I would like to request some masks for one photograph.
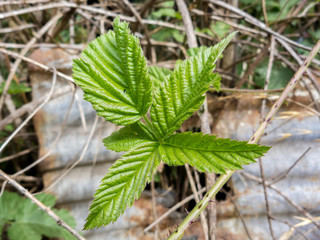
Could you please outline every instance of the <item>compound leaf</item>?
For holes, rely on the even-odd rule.
[[[145,187],[146,183],[150,182],[153,174],[160,163],[160,159],[158,151],[158,143],[149,142],[150,143],[139,146],[126,154],[120,159],[115,162],[107,174],[102,180],[100,185],[94,196],[94,200],[90,208],[90,213],[85,224],[84,229],[91,229],[95,227],[101,227],[117,220],[120,215],[124,212],[125,208],[132,205],[135,199],[139,198],[142,192]]]
[[[150,131],[148,127],[140,122],[137,122],[133,124],[125,127],[124,127],[117,131],[112,133],[110,136],[106,137],[103,141],[106,147],[111,150],[118,152],[123,151],[129,151],[139,146],[139,145],[147,143],[151,141],[156,141],[156,140],[152,132],[153,131]]]
[[[73,235],[59,225],[50,217],[46,213],[39,209],[37,205],[31,202],[31,200],[23,198],[16,193],[11,193],[5,191],[0,199],[0,223],[10,223],[7,230],[9,238],[13,240],[18,239],[35,240],[42,239],[42,235],[49,237],[62,238],[68,240],[76,239]],[[76,225],[74,218],[65,210],[54,210],[68,225],[74,228]],[[55,203],[55,196],[48,194],[40,194],[35,196],[46,205],[51,208]]]
[[[76,83],[81,87],[85,94],[84,99],[91,102],[98,114],[104,117],[109,121],[119,125],[129,125],[139,120],[148,110],[151,104],[152,98],[152,83],[147,72],[147,64],[137,37],[133,36],[128,29],[128,23],[120,21],[119,17],[114,20],[114,31],[110,31],[91,42],[88,46],[82,53],[79,59],[74,59],[73,70],[73,77]]]
[[[174,71],[160,87],[159,91],[156,90],[153,104],[152,104],[150,112],[152,121],[159,135],[166,137],[180,127],[181,123],[191,116],[200,106],[204,100],[204,94],[212,83],[216,83],[219,79],[218,75],[212,73],[216,62],[234,35],[236,33],[232,33],[225,39],[214,46],[202,51],[199,51],[198,54],[186,60],[182,63],[177,65]]]
[[[116,124],[126,126],[103,140],[108,149],[116,151],[128,151],[120,159],[116,161],[102,180],[100,185],[95,194],[84,229],[104,226],[117,220],[122,213],[139,197],[145,186],[150,180],[161,160],[170,165],[182,165],[187,163],[204,172],[214,172],[224,174],[228,169],[232,170],[241,169],[243,164],[248,164],[253,162],[270,148],[263,146],[227,139],[218,139],[214,136],[200,133],[191,133],[171,134],[189,117],[198,109],[205,99],[204,94],[212,84],[218,91],[220,87],[220,76],[212,72],[217,61],[235,33],[231,34],[215,46],[208,48],[203,47],[189,50],[191,57],[184,61],[177,61],[174,72],[164,68],[152,67],[148,68],[137,38],[130,34],[127,23],[121,22],[117,17],[114,21],[114,31],[110,31],[92,42],[82,54],[80,59],[74,61],[73,75],[76,83],[82,88],[85,94],[85,99],[92,103],[99,115]],[[148,118],[147,113],[150,107],[151,122]],[[138,120],[143,117],[146,125]]]
[[[263,156],[263,154],[267,152],[270,147],[253,144],[248,144],[247,142],[234,140],[217,138],[213,135],[203,135],[203,133],[196,133],[187,132],[183,133],[178,133],[171,136],[164,140],[164,143],[160,145],[159,150],[162,160],[170,165],[183,165],[187,163],[202,172],[214,172],[224,174],[226,170],[233,170],[242,169],[241,165],[245,165],[256,161],[254,159]]]

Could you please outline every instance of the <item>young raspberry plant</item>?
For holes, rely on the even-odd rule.
[[[227,170],[234,170],[241,169],[243,165],[251,163],[268,151],[269,147],[228,139],[220,139],[215,136],[189,132],[179,133],[174,132],[203,104],[207,90],[213,85],[219,91],[220,83],[220,77],[217,73],[213,73],[216,61],[221,57],[223,51],[236,33],[231,34],[213,47],[202,47],[193,51],[195,54],[187,60],[179,62],[173,71],[148,66],[137,37],[131,34],[127,22],[121,22],[119,17],[114,20],[113,25],[114,29],[92,41],[82,53],[79,59],[75,59],[73,65],[73,77],[75,81],[83,90],[85,100],[89,101],[98,114],[114,124],[125,126],[103,140],[106,147],[111,150],[119,152],[126,151],[124,155],[112,165],[96,191],[84,229],[90,229],[106,225],[117,220],[127,207],[131,206],[135,199],[139,198],[147,183],[151,181],[153,175],[161,161],[173,166],[179,166],[187,163],[202,172],[214,172],[220,174],[225,174]]]

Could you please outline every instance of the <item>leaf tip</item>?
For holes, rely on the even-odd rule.
[[[266,153],[271,149],[271,146],[259,145],[257,146],[260,148],[262,155],[262,156]]]
[[[231,33],[230,33],[227,38],[233,39],[232,38],[236,35],[237,35],[239,31],[235,31]]]
[[[86,220],[85,224],[83,228],[83,230],[91,230],[95,228],[99,228],[105,226],[111,222],[110,220],[102,219],[98,216],[100,215],[98,212],[98,214],[91,211],[88,216]]]

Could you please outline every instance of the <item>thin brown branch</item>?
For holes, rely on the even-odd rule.
[[[280,41],[278,38],[279,43],[285,48],[298,63],[300,65],[304,64],[303,63],[303,61],[295,51],[284,41],[280,39]],[[318,95],[319,96],[313,96],[313,99],[319,99],[320,91],[320,85],[318,81],[315,77],[310,70],[311,69],[306,69],[306,72],[310,79],[312,83],[312,84],[317,91]],[[317,110],[320,110],[320,105],[319,107],[317,102],[316,101]],[[311,92],[312,94],[312,91]]]
[[[157,214],[156,203],[155,190],[154,177],[151,182],[151,191],[152,207],[154,219],[154,221],[157,221],[158,217]],[[156,226],[154,236],[154,240],[158,240],[160,228],[159,230],[159,224],[156,224]]]
[[[257,94],[273,94],[280,93],[284,90],[282,89],[272,89],[268,90],[260,89],[245,89],[227,88],[223,88],[223,86],[220,90],[220,92],[240,93]],[[213,87],[210,91],[215,91]]]
[[[270,210],[268,197],[264,171],[261,158],[258,161],[259,165],[260,173],[262,181],[263,192],[264,194],[265,203],[267,214],[267,218],[271,237],[274,240],[276,239],[274,233],[271,220],[271,212]],[[265,81],[264,90],[267,90],[269,86],[269,82],[271,74],[274,59],[275,45],[275,40],[273,36],[271,36],[270,53],[266,77]],[[262,102],[260,116],[261,120],[265,116],[266,106],[266,99],[263,99]]]
[[[217,21],[221,21],[233,27],[237,30],[242,33],[250,36],[255,37],[260,36],[265,37],[268,35],[263,31],[259,31],[259,30],[244,26],[240,24],[238,24],[232,21],[219,16],[210,14],[210,19]],[[200,16],[204,16],[209,15],[206,13],[198,9],[192,9],[191,11],[196,14]]]
[[[24,155],[27,154],[36,149],[36,147],[32,147],[34,148],[27,149],[12,155],[5,157],[4,157],[0,159],[0,163],[2,163],[16,158]]]
[[[260,0],[262,1],[262,5],[264,20],[266,25],[268,25],[268,20],[267,15],[266,4],[265,0]]]
[[[24,114],[29,113],[30,113],[42,103],[44,102],[47,96],[43,96],[41,97],[21,106],[21,107],[11,114],[7,116],[3,119],[0,122],[0,130],[1,130],[7,125],[11,123],[18,118],[22,117]],[[70,92],[70,86],[67,86],[59,89],[52,95],[51,100],[57,98],[66,94]]]
[[[310,240],[306,235],[295,226],[289,222],[281,219],[279,218],[277,218],[271,215],[271,219],[273,219],[273,220],[281,222],[287,225],[299,233],[304,239],[309,240]]]
[[[129,8],[130,10],[133,14],[139,23],[140,23],[144,30],[149,47],[151,45],[150,40],[150,35],[148,30],[145,24],[143,23],[142,18],[139,13],[132,5],[128,0],[122,0],[122,2],[126,4]]]
[[[200,200],[199,196],[197,192],[198,192],[196,186],[195,182],[192,175],[190,168],[188,164],[185,164],[185,167],[188,179],[193,193],[195,197],[195,201],[198,203]]]
[[[27,24],[23,25],[9,28],[4,28],[0,29],[0,34],[7,34],[15,32],[20,31],[27,29],[33,28],[37,26],[34,24]]]
[[[309,147],[293,164],[284,172],[280,174],[280,175],[273,180],[268,183],[268,185],[271,185],[276,183],[287,177],[287,176],[296,165],[304,158],[311,149],[311,147]]]
[[[62,15],[61,13],[56,14],[51,20],[44,25],[28,43],[21,52],[20,55],[20,56],[24,56],[31,48],[31,47],[37,40],[39,38],[48,31],[49,28],[59,20]],[[18,67],[22,60],[20,59],[22,58],[17,58],[14,64],[10,70],[10,72],[7,78],[2,94],[0,100],[0,111],[1,111],[6,95],[12,80]]]
[[[275,115],[278,111],[282,104],[285,100],[289,94],[294,88],[297,84],[311,62],[311,60],[315,57],[318,52],[320,48],[320,40],[319,40],[310,53],[306,59],[298,70],[294,75],[283,91],[281,95],[277,101],[272,107],[266,117],[249,141],[250,143],[254,143],[259,139],[260,139],[265,130]]]
[[[36,43],[30,48],[58,48],[67,49],[78,50],[82,50],[86,47],[85,46],[84,44],[65,44],[47,43]],[[26,46],[25,44],[11,43],[4,43],[0,42],[0,48],[1,48],[20,49],[25,47]]]
[[[27,57],[25,57],[14,52],[3,49],[0,48],[0,52],[5,54],[16,58],[21,59],[24,61],[28,62],[41,68],[45,70],[50,72],[54,72],[54,70],[45,65],[31,59]],[[75,83],[74,82],[73,78],[62,73],[58,71],[57,72],[57,76],[62,77],[62,78],[67,80],[73,83]]]
[[[44,5],[40,5],[35,7],[32,7],[4,13],[0,13],[0,20],[3,19],[15,16],[24,15],[22,14],[32,13],[37,11],[41,11],[49,9],[60,8],[67,8],[65,7],[74,8],[78,8],[77,13],[79,9],[97,14],[103,15],[107,17],[111,17],[116,18],[114,17],[120,16],[121,19],[130,22],[137,22],[136,18],[134,17],[130,17],[110,11],[105,10],[101,8],[97,8],[85,5],[78,5],[74,3],[66,2],[62,3],[52,3]],[[184,27],[181,27],[174,24],[162,21],[147,19],[141,19],[144,24],[152,25],[156,25],[165,27],[179,30],[184,32],[185,31]],[[212,40],[214,39],[212,37],[207,35],[207,34],[196,32],[195,34],[198,36]],[[94,19],[97,16],[93,16]]]
[[[44,160],[51,155],[53,150],[51,150],[55,147],[59,140],[61,136],[67,122],[74,100],[75,92],[76,94],[75,87],[74,89],[72,97],[72,98],[68,107],[67,113],[66,113],[62,124],[56,137],[53,142],[49,151],[45,153],[45,154],[35,161],[31,162],[33,163],[29,165],[19,171],[15,173],[12,177],[16,177],[24,173],[34,167],[41,163]]]
[[[68,26],[69,19],[71,19],[72,18],[74,13],[76,10],[76,8],[72,8],[70,9],[62,15],[62,19],[61,20],[57,25],[58,26],[53,25],[52,34],[48,35],[45,41],[45,42],[49,42],[51,39],[55,39],[58,34]]]
[[[1,146],[0,149],[0,154],[3,150],[7,145],[22,128],[26,125],[28,121],[30,121],[33,116],[49,101],[53,93],[56,82],[57,74],[56,75],[56,71],[54,68],[54,72],[52,80],[52,86],[48,94],[42,104],[39,105],[19,126],[15,130],[4,142]]]
[[[200,199],[199,194],[198,196],[196,185],[194,180],[192,176],[192,174],[190,168],[188,164],[185,164],[185,168],[187,173],[188,178],[192,191],[194,195],[194,200],[195,198],[196,203],[199,203]],[[207,219],[205,215],[205,212],[202,212],[200,215],[201,222],[204,233],[205,239],[208,240],[209,240],[209,232],[208,223]]]
[[[270,185],[269,187],[286,200],[289,204],[295,208],[300,212],[305,215],[308,219],[312,221],[312,223],[320,229],[320,224],[315,220],[313,216],[302,207],[296,203],[292,201],[292,200],[276,187],[274,185]]]
[[[184,25],[188,43],[189,48],[193,48],[198,47],[198,46],[195,34],[194,29],[190,15],[187,7],[184,1],[182,0],[176,0],[177,5],[179,10],[181,14]]]
[[[13,5],[31,4],[47,3],[48,2],[53,1],[51,0],[23,0],[19,1],[4,1],[0,2],[0,6]]]
[[[86,142],[84,146],[80,156],[70,167],[66,166],[63,173],[53,182],[48,186],[46,187],[44,191],[47,191],[51,189],[68,174],[73,169],[84,159],[85,155],[86,154],[90,143],[97,126],[99,118],[99,116],[96,116],[92,127]]]
[[[227,195],[228,199],[230,199],[230,200],[234,206],[237,214],[241,221],[246,233],[249,240],[252,240],[252,238],[250,234],[249,230],[243,217],[240,211],[238,206],[234,200],[233,199],[230,193],[226,191],[223,189],[221,189],[222,192]]]
[[[218,0],[207,0],[210,2],[214,4],[229,10],[243,17],[245,21],[246,21],[270,34],[274,35],[277,39],[284,41],[294,46],[302,49],[311,51],[313,49],[312,48],[305,46],[294,41],[276,32],[257,19],[245,12],[237,8],[236,8],[229,4],[225,2]]]
[[[264,48],[258,55],[254,60],[252,64],[249,65],[249,67],[243,76],[239,81],[236,86],[236,88],[240,88],[247,80],[249,77],[254,71],[259,64],[263,61],[265,57],[268,52],[268,48],[266,45]]]

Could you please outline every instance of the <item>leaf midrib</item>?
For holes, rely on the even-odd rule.
[[[211,150],[209,149],[195,148],[187,146],[183,146],[170,143],[166,142],[164,142],[163,145],[167,145],[172,147],[176,147],[176,148],[192,150],[197,151],[214,152],[226,152],[241,153],[246,152],[250,151],[248,152],[254,152],[255,154],[256,150],[252,149],[251,151],[250,149],[244,150],[232,150],[234,151],[230,150],[217,150],[213,149]]]
[[[115,81],[106,75],[104,71],[98,64],[96,59],[89,59],[89,61],[92,61],[94,65],[94,67],[98,70],[102,77],[103,77],[106,79],[108,79],[110,85],[113,85],[115,89],[118,88],[128,89],[130,88],[128,84],[125,81],[124,83],[122,82]],[[128,105],[134,108],[138,111],[139,111],[136,107],[132,97],[129,93],[128,96],[130,99],[130,100],[126,98],[121,96],[121,98],[121,100],[127,104]],[[99,81],[96,80],[92,78],[92,79],[103,91],[110,94],[116,99],[120,96],[118,96],[111,92],[107,90],[105,86]],[[97,59],[100,59],[98,60],[102,61],[104,60],[100,58],[102,57],[98,54]],[[126,78],[126,75],[123,73],[121,73],[124,78]]]
[[[123,190],[117,191],[113,193],[115,195],[109,200],[104,203],[98,202],[100,203],[96,203],[95,208],[97,210],[93,211],[91,208],[91,212],[88,218],[90,215],[90,222],[88,225],[88,219],[87,217],[86,229],[90,229],[91,223],[94,222],[95,217],[101,213],[105,211],[103,210],[110,205],[114,199],[119,197],[126,187],[125,186]],[[130,180],[126,179],[125,183],[120,183],[123,184],[128,184],[133,181],[133,182],[137,181],[134,179],[141,175],[142,168],[143,169],[145,169],[147,165],[150,165],[152,161],[155,161],[155,159],[145,158],[145,156],[144,155],[144,159],[140,161],[141,163],[140,167],[137,167],[131,171],[136,173],[134,174],[130,174]],[[159,145],[156,141],[154,145],[153,143],[149,148],[145,148],[145,153],[149,153],[150,155],[151,156],[157,154],[157,151],[159,151]],[[137,188],[139,191],[139,186],[135,186],[135,188],[130,188],[130,192],[128,196],[131,197],[136,198],[135,193],[136,195]],[[149,174],[145,172],[144,179],[147,180]],[[110,222],[115,220],[114,216],[111,216],[112,220]],[[136,180],[141,182],[141,179]],[[97,199],[97,197],[95,194],[95,199]],[[119,214],[114,214],[117,215],[123,214],[121,213]],[[92,206],[96,202],[93,202]],[[98,207],[102,205],[104,206],[102,207]],[[128,204],[126,201],[126,205]],[[101,195],[101,193],[98,194]]]
[[[189,102],[177,116],[176,114],[175,120],[171,122],[171,126],[167,128],[167,129],[164,135],[161,139],[162,140],[164,140],[166,138],[176,130],[176,129],[172,131],[172,128],[180,122],[184,114],[189,110],[191,111],[192,109],[193,108],[188,106],[194,106],[195,108],[195,104],[191,104],[195,101],[190,101]],[[198,96],[198,98],[202,97],[203,97],[202,95],[200,96]],[[194,100],[198,99],[197,98],[196,96],[196,98]]]
[[[177,116],[176,114],[174,121],[172,122],[170,127],[168,127],[164,135],[161,139],[162,140],[164,140],[170,133],[171,135],[174,130],[172,132],[172,128],[180,122],[178,121],[181,121],[182,116],[189,110],[193,109],[196,105],[194,103],[197,98],[200,98],[204,96],[204,95],[207,91],[203,92],[205,93],[199,94],[200,93],[201,93],[200,89],[208,89],[206,88],[200,88],[198,93],[193,93],[189,95],[188,95],[187,99],[193,98],[191,97],[194,96],[194,101],[187,101],[187,104],[182,103],[182,106],[184,106],[178,114]],[[206,71],[205,68],[202,68],[200,74],[197,75],[199,75],[199,79],[201,79],[201,76],[205,73],[202,73]],[[172,100],[172,106],[175,113],[177,108],[175,105],[175,101]],[[193,85],[189,87],[192,88],[196,86],[197,84],[201,84],[197,81],[190,84]],[[208,60],[213,53],[211,53],[204,64],[205,66],[208,62]],[[171,85],[171,81],[170,77],[168,80],[168,84]],[[167,122],[167,118],[165,118],[166,120],[166,125],[168,126]],[[180,96],[182,93],[181,88],[180,90]],[[175,73],[173,71],[172,75],[173,73],[172,77],[173,77]],[[210,81],[206,83],[208,84],[212,81]],[[171,95],[173,94],[171,90]]]

